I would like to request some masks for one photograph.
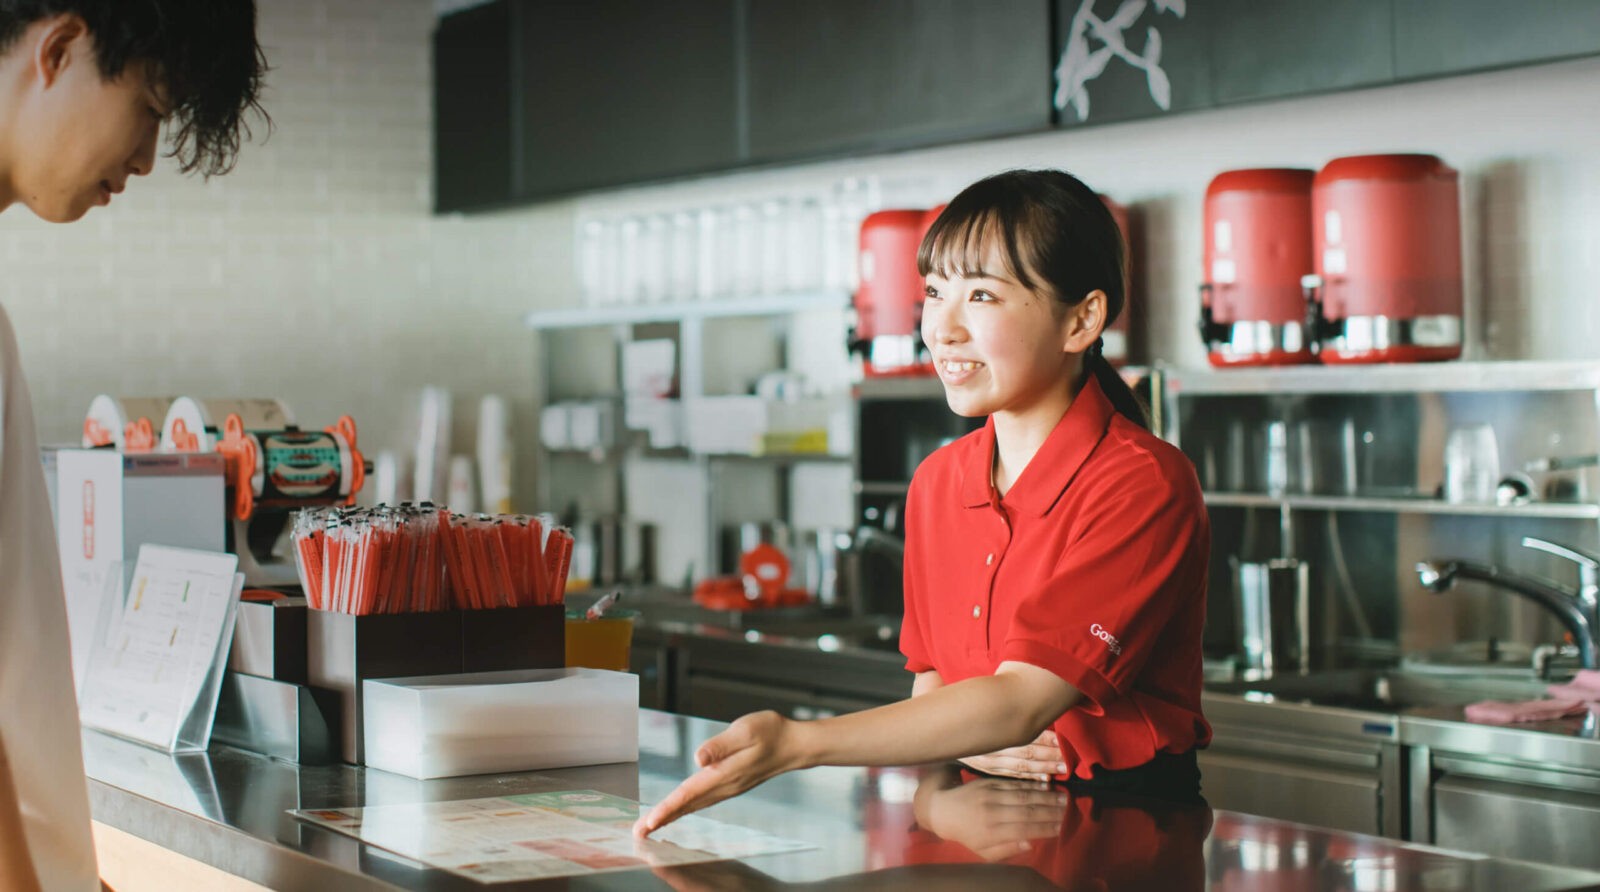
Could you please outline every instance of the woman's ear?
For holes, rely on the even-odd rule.
[[[1102,290],[1096,289],[1068,311],[1067,315],[1063,351],[1071,353],[1084,353],[1100,338],[1107,323],[1108,299]]]

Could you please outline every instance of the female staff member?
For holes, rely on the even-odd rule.
[[[1193,752],[1211,738],[1200,708],[1201,648],[1209,527],[1193,467],[1181,453],[1148,431],[1138,402],[1100,353],[1100,334],[1125,305],[1124,253],[1119,230],[1097,195],[1078,180],[1061,171],[1012,171],[976,182],[951,201],[926,235],[917,258],[927,286],[922,328],[952,409],[965,417],[989,416],[985,427],[932,454],[916,471],[907,501],[906,601],[901,647],[916,678],[911,700],[835,718],[799,723],[769,711],[745,716],[696,751],[700,770],[637,822],[640,835],[790,770],[817,765],[910,765],[989,753],[972,765],[1035,774],[1040,739],[1057,741],[1043,770],[1072,789],[1114,789],[1181,800],[1199,798],[1199,773]]]

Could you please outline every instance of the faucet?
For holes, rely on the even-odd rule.
[[[1586,669],[1596,669],[1600,645],[1600,587],[1600,558],[1582,551],[1534,537],[1524,537],[1521,545],[1572,560],[1579,565],[1580,589],[1573,593],[1536,579],[1507,572],[1496,567],[1455,560],[1424,561],[1417,563],[1415,569],[1422,584],[1433,592],[1443,592],[1451,588],[1458,578],[1485,582],[1500,587],[1536,602],[1555,615],[1571,634],[1578,648],[1581,665]]]
[[[881,550],[886,552],[903,562],[905,550],[904,539],[869,525],[862,525],[856,532],[856,546],[859,551],[864,552],[875,550]]]

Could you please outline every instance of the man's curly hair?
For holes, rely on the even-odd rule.
[[[241,141],[252,136],[245,116],[252,111],[270,128],[271,122],[258,101],[268,63],[255,35],[256,11],[254,0],[0,0],[0,54],[11,48],[33,21],[68,12],[82,17],[91,33],[102,77],[117,78],[131,61],[146,60],[170,110],[167,156],[177,159],[183,173],[201,172],[206,177],[228,173],[235,164]]]

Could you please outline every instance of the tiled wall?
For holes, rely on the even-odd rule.
[[[502,217],[438,218],[431,215],[431,49],[434,12],[429,0],[268,0],[260,5],[260,35],[272,66],[264,101],[275,123],[270,138],[246,145],[236,172],[209,182],[178,176],[168,160],[105,208],[67,227],[44,224],[19,204],[0,216],[0,297],[14,320],[45,441],[74,441],[94,394],[282,395],[303,424],[328,425],[342,412],[354,415],[367,448],[407,444],[410,407],[422,385],[441,384],[458,393],[456,435],[470,454],[477,396],[494,391],[514,401],[521,443],[533,442],[533,351],[519,317],[530,308],[565,301],[570,238],[569,209],[560,203]],[[533,464],[523,460],[519,488],[530,503]]]
[[[1317,166],[1336,155],[1382,151],[1434,151],[1464,172],[1469,352],[1479,358],[1580,358],[1600,354],[1600,305],[1592,287],[1600,268],[1600,62],[1594,59],[1082,130],[624,190],[500,214],[437,218],[430,215],[430,49],[435,5],[427,0],[269,0],[261,5],[263,41],[274,66],[265,101],[277,124],[269,141],[247,145],[237,173],[207,183],[178,177],[169,164],[81,223],[61,228],[41,223],[20,207],[0,216],[0,297],[15,320],[45,439],[73,440],[90,397],[99,392],[283,395],[306,423],[323,423],[346,411],[356,415],[369,446],[405,444],[408,409],[418,387],[438,383],[459,393],[457,435],[470,437],[476,395],[498,391],[513,400],[521,444],[533,442],[536,351],[518,318],[529,309],[575,303],[571,231],[577,211],[703,204],[856,174],[876,174],[897,202],[932,202],[989,171],[1023,165],[1062,166],[1135,209],[1146,250],[1137,270],[1153,354],[1185,365],[1204,361],[1193,328],[1199,272],[1201,195],[1209,178],[1223,168],[1265,165]],[[525,453],[518,463],[520,502],[531,503],[533,465]]]

